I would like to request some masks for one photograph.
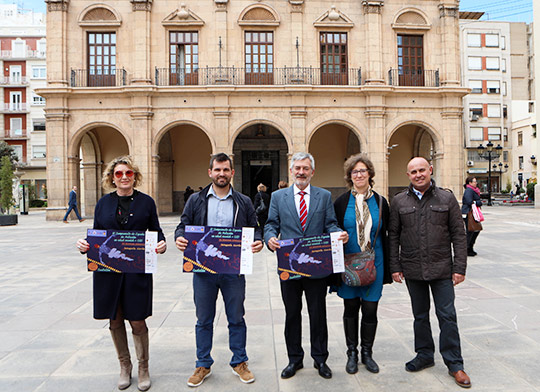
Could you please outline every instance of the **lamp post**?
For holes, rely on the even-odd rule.
[[[494,172],[499,174],[499,190],[502,189],[502,174],[507,172],[508,168],[509,168],[508,164],[504,164],[504,167],[502,162],[499,162],[499,164],[493,164],[493,166],[492,167]]]
[[[495,147],[490,140],[484,147],[481,143],[477,148],[478,155],[483,159],[488,160],[488,206],[492,206],[492,200],[491,195],[492,191],[491,186],[491,173],[492,169],[491,162],[500,156],[502,148],[500,144]]]

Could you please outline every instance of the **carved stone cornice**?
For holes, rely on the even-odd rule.
[[[382,14],[382,8],[384,5],[384,1],[382,0],[363,0],[362,3],[364,14]]]
[[[385,118],[386,114],[386,110],[383,108],[375,108],[371,107],[373,108],[367,109],[364,112],[366,118],[383,119]]]
[[[214,110],[213,113],[214,117],[219,118],[228,118],[231,114],[231,112],[227,110]]]
[[[291,12],[294,13],[301,13],[303,12],[304,0],[289,0],[289,3],[291,7]]]
[[[154,112],[147,110],[133,110],[130,112],[130,116],[132,119],[143,120],[147,120],[151,119],[154,115]]]
[[[129,0],[132,4],[132,10],[135,11],[151,11],[152,5],[153,0]]]
[[[214,0],[214,2],[216,6],[218,11],[226,11],[228,3],[228,0]]]
[[[48,12],[59,11],[68,12],[69,0],[44,0],[47,5],[47,10]]]
[[[440,18],[447,17],[458,19],[459,15],[459,7],[453,4],[448,4],[441,3],[439,6]]]

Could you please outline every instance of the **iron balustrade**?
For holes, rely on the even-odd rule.
[[[113,66],[109,73],[101,73],[97,74],[94,70],[90,73],[88,69],[72,69],[71,72],[70,83],[71,87],[110,87],[125,86],[127,83],[127,71],[123,68],[114,68]]]
[[[440,87],[439,70],[410,70],[390,69],[388,72],[388,79],[389,85],[396,86],[423,87]]]
[[[155,85],[160,86],[181,86],[198,85],[202,86],[215,85],[356,85],[362,85],[361,68],[351,68],[344,72],[322,72],[321,68],[305,67],[285,67],[281,68],[270,67],[266,68],[224,67],[205,67],[203,68],[155,68]]]

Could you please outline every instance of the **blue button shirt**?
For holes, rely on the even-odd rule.
[[[234,223],[234,202],[232,196],[232,187],[230,187],[227,195],[223,198],[218,197],[214,191],[213,186],[211,186],[207,194],[208,201],[207,220],[207,226],[226,227],[232,227]]]

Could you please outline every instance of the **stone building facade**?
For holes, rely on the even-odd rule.
[[[347,0],[336,3],[311,0],[225,0],[171,1],[133,0],[95,2],[91,1],[46,0],[48,49],[47,64],[48,86],[38,92],[47,99],[46,113],[48,137],[47,156],[49,203],[47,219],[61,219],[71,186],[79,183],[85,215],[90,215],[102,192],[99,180],[104,166],[115,156],[128,153],[135,158],[145,178],[141,190],[155,197],[161,213],[181,211],[183,190],[189,185],[194,188],[208,184],[207,169],[209,155],[218,152],[233,154],[235,165],[234,187],[251,196],[260,182],[275,190],[279,180],[288,180],[289,156],[298,151],[310,151],[316,158],[316,173],[312,183],[338,193],[344,189],[342,164],[351,153],[367,152],[376,166],[376,190],[391,195],[409,183],[405,174],[406,161],[419,154],[433,161],[436,182],[460,194],[464,173],[462,119],[462,98],[469,91],[461,86],[460,73],[458,0]]]

